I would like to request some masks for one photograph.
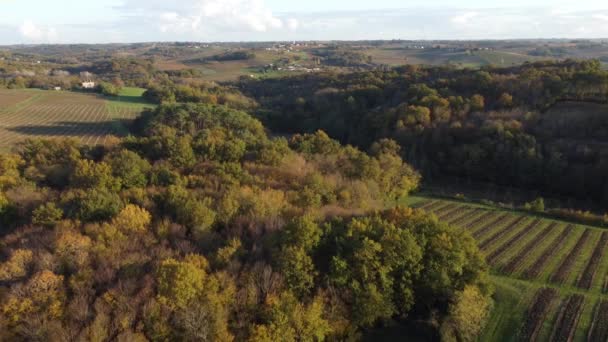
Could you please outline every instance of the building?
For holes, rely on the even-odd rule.
[[[94,89],[96,85],[95,82],[88,81],[86,82],[82,82],[81,84],[82,88],[87,89]]]
[[[55,89],[53,90],[57,91],[61,91],[63,89],[61,87],[57,86],[53,88]]]

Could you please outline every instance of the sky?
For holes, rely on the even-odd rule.
[[[484,0],[309,0],[301,1],[279,0],[100,0],[0,0],[0,44],[69,43],[114,43],[164,41],[199,41],[203,42],[234,41],[404,39],[410,40],[453,39],[599,38],[608,38],[608,0],[520,0],[500,1]]]

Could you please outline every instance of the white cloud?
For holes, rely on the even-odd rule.
[[[297,30],[297,29],[299,26],[299,22],[298,20],[293,18],[290,18],[286,20],[286,24],[287,28],[288,28],[293,31]]]
[[[592,16],[595,19],[606,21],[608,21],[608,15],[606,14],[596,14]]]
[[[159,31],[166,33],[191,33],[211,35],[215,32],[267,32],[285,27],[294,30],[299,26],[295,19],[284,20],[276,16],[272,12],[265,4],[263,0],[187,0],[176,2],[167,2],[155,0],[127,0],[120,9],[129,13],[131,17],[146,17],[151,21],[157,20]]]
[[[462,14],[455,16],[450,19],[451,22],[455,24],[465,24],[469,23],[470,20],[478,16],[480,14],[476,12],[467,12]]]
[[[58,36],[56,29],[52,27],[42,27],[37,25],[30,20],[26,20],[21,24],[19,28],[19,32],[22,37],[29,41],[38,43],[42,42],[47,43],[56,41]]]

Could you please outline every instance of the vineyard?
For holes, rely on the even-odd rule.
[[[413,206],[434,214],[441,221],[470,232],[476,240],[491,269],[495,287],[495,309],[490,319],[482,340],[535,341],[606,341],[608,334],[608,256],[606,252],[608,241],[608,232],[603,229],[573,224],[515,211],[508,211],[489,207],[442,200],[424,199]]]
[[[27,138],[75,138],[86,144],[92,145],[104,143],[111,135],[121,135],[125,133],[124,123],[136,117],[145,105],[110,100],[96,95],[67,92],[39,91],[35,90],[0,90],[0,150],[10,149],[14,144]]]

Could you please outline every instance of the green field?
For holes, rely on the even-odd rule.
[[[473,51],[452,51],[449,49],[423,49],[387,48],[378,48],[364,51],[372,57],[374,63],[378,64],[395,65],[412,64],[441,65],[450,64],[465,67],[475,68],[488,65],[503,66],[513,66],[522,64],[526,62],[532,62],[540,59],[540,58],[516,52],[506,51],[487,50]]]
[[[0,150],[9,150],[17,143],[29,137],[46,138],[75,138],[86,144],[103,144],[111,135],[120,136],[126,134],[127,130],[125,124],[140,114],[143,109],[153,106],[144,101],[141,96],[144,90],[140,88],[124,88],[118,97],[104,97],[96,94],[61,91],[28,90],[0,90]]]
[[[481,205],[419,197],[414,197],[408,201],[413,206],[434,214],[442,221],[469,231],[477,241],[491,268],[491,280],[495,287],[494,308],[480,341],[507,341],[528,340],[520,335],[524,328],[534,327],[537,334],[533,340],[550,341],[552,334],[561,334],[571,331],[572,341],[586,341],[593,325],[596,333],[605,324],[594,324],[594,318],[604,312],[596,309],[602,301],[607,300],[608,255],[605,251],[608,238],[608,232],[601,228],[578,225],[516,211],[509,211]],[[549,303],[542,319],[533,319],[532,313],[538,307],[533,305],[538,291],[545,288],[557,290],[557,296]],[[570,309],[579,297],[583,299],[582,305],[574,312]]]

